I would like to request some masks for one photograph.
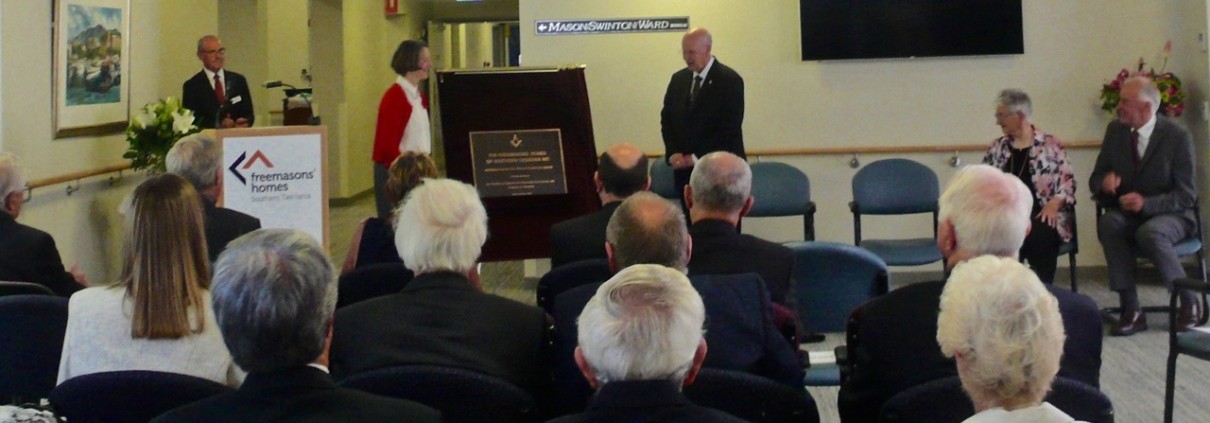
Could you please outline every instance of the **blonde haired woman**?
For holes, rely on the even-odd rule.
[[[59,383],[75,376],[106,371],[149,370],[191,375],[235,386],[242,380],[242,373],[235,366],[216,325],[209,294],[210,272],[203,226],[202,207],[199,195],[187,181],[175,175],[167,174],[151,178],[138,186],[133,194],[125,225],[126,238],[123,245],[123,268],[117,284],[82,290],[71,296],[68,321],[58,378]]]

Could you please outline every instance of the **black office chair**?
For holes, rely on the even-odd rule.
[[[341,386],[389,397],[411,400],[441,411],[445,422],[450,423],[477,422],[523,422],[535,419],[535,401],[530,394],[502,379],[470,370],[430,365],[406,365],[379,369],[352,376],[340,382]]]
[[[217,395],[234,391],[229,387],[211,380],[185,375],[165,372],[136,370],[94,373],[74,377],[63,382],[51,391],[50,401],[56,412],[72,422],[145,423],[159,415],[178,407]]]
[[[338,283],[338,294],[337,309],[366,300],[396,293],[403,289],[414,277],[413,272],[408,269],[401,263],[378,263],[357,268],[340,276]]]
[[[0,298],[0,399],[7,397],[15,404],[34,402],[47,397],[55,386],[68,314],[68,299],[51,295],[13,295]]]
[[[1178,307],[1179,288],[1201,293],[1204,297],[1210,290],[1210,283],[1190,278],[1183,278],[1174,281],[1174,285],[1178,290],[1174,290],[1170,297],[1169,310],[1169,351],[1167,363],[1164,411],[1164,423],[1171,423],[1173,419],[1175,388],[1176,362],[1178,355],[1183,354],[1202,360],[1210,361],[1210,334],[1199,330],[1179,331],[1176,325]]]
[[[679,201],[681,193],[677,193],[674,173],[674,169],[669,164],[665,162],[663,157],[658,157],[653,160],[649,171],[651,182],[650,191],[666,199]]]
[[[551,314],[555,299],[561,293],[578,286],[607,281],[613,274],[606,259],[587,259],[566,264],[550,270],[539,281],[536,288],[537,305]]]
[[[1193,213],[1195,217],[1195,232],[1185,239],[1177,243],[1173,246],[1178,258],[1194,258],[1201,280],[1207,280],[1207,271],[1204,254],[1204,247],[1202,241],[1203,230],[1199,204],[1195,202],[1193,209]],[[1199,324],[1204,325],[1210,317],[1210,313],[1207,309],[1207,295],[1204,291],[1201,296],[1202,307],[1200,309]],[[1102,309],[1103,318],[1108,321],[1116,321],[1121,312],[1121,307],[1107,307]],[[1145,313],[1170,313],[1174,311],[1170,306],[1162,305],[1160,306],[1142,306],[1141,310]],[[1096,214],[1098,218],[1106,212],[1105,208],[1097,203]],[[1139,259],[1148,259],[1142,252],[1135,248],[1135,256]]]
[[[797,168],[784,163],[770,162],[761,162],[751,164],[752,179],[751,194],[756,200],[746,218],[791,216],[802,216],[804,226],[804,241],[815,241],[814,217],[817,205],[811,200],[810,182],[806,174]]]
[[[963,390],[959,377],[953,376],[920,384],[896,394],[883,406],[879,421],[886,423],[896,422],[915,423],[927,422],[932,423],[958,423],[974,415],[975,411],[970,399]],[[1114,419],[1114,412],[1112,404],[1108,397],[1095,388],[1081,382],[1057,376],[1051,386],[1052,390],[1046,396],[1045,401],[1077,420],[1095,423],[1112,423]]]
[[[0,281],[0,297],[15,295],[56,295],[53,291],[44,285],[27,282],[5,281]]]
[[[684,388],[684,394],[695,404],[723,411],[745,420],[758,423],[815,423],[820,421],[819,415],[815,401],[805,390],[792,388],[763,377],[737,371],[702,368],[694,382]]]

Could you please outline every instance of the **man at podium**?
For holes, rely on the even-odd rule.
[[[198,40],[196,53],[204,68],[183,84],[182,103],[184,107],[193,111],[197,119],[198,126],[203,129],[214,128],[249,127],[253,125],[254,115],[251,95],[244,75],[224,70],[225,51],[220,39],[213,35],[206,35]]]

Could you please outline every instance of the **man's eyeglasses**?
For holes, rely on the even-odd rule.
[[[214,50],[202,50],[199,52],[209,55],[214,55],[216,54],[221,55],[225,55],[227,49],[223,48],[222,49]]]

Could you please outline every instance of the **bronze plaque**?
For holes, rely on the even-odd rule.
[[[533,130],[499,131],[469,131],[474,179],[474,184],[482,198],[540,195],[567,194],[560,129],[538,129]]]

